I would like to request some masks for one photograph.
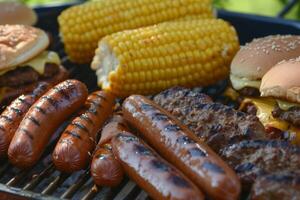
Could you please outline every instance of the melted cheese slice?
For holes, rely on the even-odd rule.
[[[242,78],[231,74],[230,77],[231,82],[233,87],[237,90],[239,90],[245,87],[251,87],[259,89],[260,87],[261,81],[259,80],[251,80],[246,78]]]
[[[25,63],[17,67],[22,67],[29,66],[31,67],[40,74],[44,74],[45,68],[46,63],[53,63],[59,65],[60,65],[61,62],[59,57],[57,53],[56,52],[48,51],[43,51],[42,53]],[[12,70],[14,69],[8,69],[10,70],[5,70],[0,72],[0,75],[2,75],[7,72]]]
[[[254,104],[257,109],[257,113],[256,114],[259,119],[265,127],[273,127],[286,132],[288,135],[288,137],[292,144],[300,145],[300,129],[291,125],[289,123],[279,119],[274,118],[272,115],[272,111],[276,105],[276,101],[272,99],[264,98],[246,98],[242,103],[240,107],[240,109],[242,109],[247,105],[245,104],[250,103]]]
[[[287,122],[277,119],[275,119],[272,115],[272,111],[275,105],[276,105],[276,101],[272,99],[263,98],[257,99],[259,98],[246,98],[241,105],[240,108],[241,110],[246,104],[247,103],[253,103],[257,109],[257,113],[256,114],[259,119],[265,127],[268,126],[269,126],[285,131],[288,129],[289,125]]]

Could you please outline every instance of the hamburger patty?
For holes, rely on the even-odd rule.
[[[300,174],[296,174],[292,172],[280,172],[282,173],[277,173],[271,174],[266,176],[258,177],[254,184],[252,188],[251,195],[252,199],[259,200],[300,200]]]
[[[260,96],[260,94],[259,89],[251,87],[245,87],[243,88],[238,91],[238,92],[244,96],[251,96],[253,97]]]
[[[294,125],[295,126],[300,126],[300,107],[292,107],[287,110],[282,110],[277,104],[276,106],[272,112],[273,117],[278,118],[282,120],[286,121]]]
[[[46,63],[44,75],[41,75],[31,67],[21,67],[17,68],[14,70],[9,71],[4,74],[0,76],[0,86],[13,87],[20,86],[26,84],[32,83],[37,81],[41,78],[48,78],[52,77],[59,72],[59,66],[55,64],[51,63]]]
[[[300,167],[300,148],[289,144],[288,142],[277,140],[253,140],[249,141],[243,141],[232,145],[227,147],[222,150],[221,155],[226,162],[236,171],[242,182],[243,187],[244,190],[248,191],[253,183],[258,177],[275,173],[279,173],[283,171],[300,172],[299,165]]]
[[[217,152],[224,147],[230,144],[244,140],[257,139],[264,139],[265,135],[264,128],[256,116],[251,115],[232,109],[232,108],[219,103],[213,103],[208,96],[197,91],[176,87],[177,88],[172,88],[162,92],[154,97],[154,101],[172,114],[191,130],[200,138],[204,140],[207,144]]]

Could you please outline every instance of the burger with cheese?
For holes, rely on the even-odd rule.
[[[257,115],[257,116],[264,125],[269,138],[283,138],[287,137],[295,143],[300,143],[299,137],[296,133],[297,129],[296,127],[300,125],[300,106],[297,110],[298,103],[295,99],[287,98],[285,92],[291,87],[294,92],[296,86],[300,86],[300,66],[293,58],[300,56],[300,36],[288,35],[275,35],[253,40],[251,43],[245,45],[236,55],[231,65],[231,73],[230,77],[232,86],[239,94],[243,99],[240,106],[240,110]],[[299,116],[297,125],[295,122],[297,121],[297,112]],[[295,69],[298,64],[299,70]],[[290,68],[291,65],[295,66]]]
[[[300,79],[300,57],[286,61],[282,61],[276,65],[266,73],[262,79],[262,82],[260,88],[261,96],[267,99],[267,105],[265,105],[268,109],[264,109],[264,113],[260,112],[260,115],[265,115],[261,117],[267,129],[278,129],[286,134],[291,141],[296,144],[300,145]]]
[[[68,72],[61,66],[59,57],[55,52],[46,50],[49,44],[49,39],[46,33],[40,29],[24,25],[0,25],[0,103],[1,105],[24,93],[31,92],[41,80],[47,82],[53,85],[64,80],[68,77]]]
[[[241,48],[234,58],[231,64],[230,77],[233,89],[234,89],[244,96],[259,96],[260,94],[259,90],[262,78],[266,72],[270,70],[274,65],[283,60],[288,59],[294,58],[300,55],[300,36],[290,35],[274,35],[256,39],[255,39]]]

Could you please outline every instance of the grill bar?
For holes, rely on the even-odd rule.
[[[6,184],[8,186],[14,186],[19,182],[20,182],[21,179],[23,179],[27,172],[26,170],[21,170],[23,171],[19,171],[16,176],[9,180]]]
[[[88,192],[89,193],[85,193],[87,194],[81,199],[84,200],[90,200],[94,198],[97,194],[99,190],[97,186],[93,186]]]
[[[42,192],[42,194],[50,195],[51,194],[68,178],[68,175],[67,174],[61,174],[55,178],[54,181],[51,182]]]
[[[23,187],[23,190],[33,190],[43,179],[44,178],[49,175],[53,173],[55,169],[54,170],[54,166],[55,165],[51,164],[38,175],[36,176],[28,183]]]
[[[88,170],[86,171],[82,174],[80,176],[75,183],[76,184],[72,184],[63,194],[62,196],[61,194],[61,198],[72,198],[73,196],[82,185],[89,179],[90,175],[89,176],[89,172]]]

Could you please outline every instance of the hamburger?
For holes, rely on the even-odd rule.
[[[37,85],[41,81],[47,82],[51,85],[53,85],[64,80],[68,77],[68,73],[61,64],[59,56],[55,52],[46,50],[49,44],[49,39],[47,35],[43,30],[25,25],[0,25],[0,104],[2,105],[7,103],[18,96],[25,93],[31,92]]]
[[[276,65],[271,69],[263,76],[260,88],[261,97],[266,98],[268,103],[269,111],[264,113],[265,122],[264,123],[267,130],[272,129],[277,129],[285,134],[292,142],[292,143],[300,145],[300,80],[300,57],[286,61],[285,60],[281,62]]]
[[[270,93],[270,87],[281,87],[286,88],[284,79],[288,80],[292,78],[289,77],[293,70],[287,68],[291,64],[284,64],[292,61],[284,61],[298,57],[300,54],[300,36],[290,35],[275,35],[257,39],[255,39],[243,47],[236,55],[231,64],[231,70],[230,79],[234,90],[237,91],[237,95],[241,103],[239,109],[248,113],[256,115],[265,127],[268,138],[283,138],[287,137],[294,142],[297,141],[296,137],[297,127],[300,123],[297,125],[290,120],[292,115],[286,114],[285,110],[291,108],[293,111],[298,103],[285,98],[284,95],[275,96],[274,93]],[[280,69],[283,63],[285,70]],[[276,71],[277,76],[273,75],[274,71]],[[284,115],[289,115],[289,117],[282,117]],[[296,69],[293,73],[297,73]],[[279,115],[281,113],[281,118]]]
[[[259,96],[260,94],[259,90],[262,78],[266,72],[270,70],[274,65],[283,60],[298,57],[300,54],[300,36],[290,35],[272,35],[266,37],[255,39],[241,48],[236,55],[232,61],[231,65],[230,74],[230,78],[233,89],[239,92],[240,95],[247,96]]]

